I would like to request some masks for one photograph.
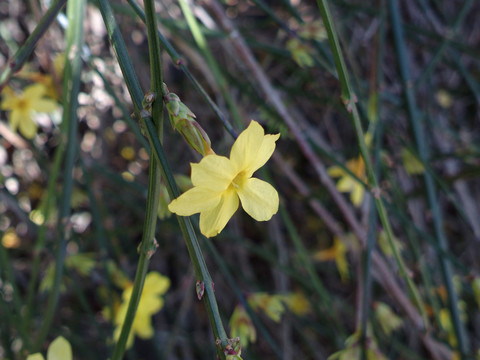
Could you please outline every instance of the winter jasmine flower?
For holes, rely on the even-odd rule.
[[[279,201],[278,193],[273,186],[252,176],[254,172],[264,165],[271,156],[275,148],[275,143],[280,135],[265,135],[263,129],[257,122],[252,120],[248,128],[241,133],[231,149],[230,158],[213,154],[205,156],[198,164],[191,164],[192,172],[191,176],[193,187],[169,204],[170,211],[182,216],[189,216],[196,213],[200,213],[200,231],[207,237],[212,237],[221,232],[238,208],[240,201],[244,210],[257,221],[267,221],[278,211]]]
[[[164,301],[161,296],[167,291],[170,285],[170,279],[157,272],[153,271],[146,275],[143,291],[139,301],[138,307],[129,335],[126,346],[129,349],[133,344],[134,334],[143,339],[149,339],[153,337],[154,331],[152,324],[152,316],[160,310],[164,306]],[[116,326],[114,335],[115,340],[118,340],[127,311],[133,288],[133,284],[129,283],[125,288],[122,295],[122,302],[115,314],[114,321]]]
[[[37,126],[33,119],[35,112],[43,112],[47,113],[52,112],[57,109],[58,106],[56,102],[50,99],[44,98],[46,91],[46,87],[42,84],[34,84],[27,87],[23,93],[19,94],[14,93],[11,89],[7,88],[2,92],[3,99],[0,104],[0,108],[4,110],[10,110],[11,112],[9,120],[12,130],[14,131],[18,128],[25,137],[30,139],[34,137],[37,132]]]
[[[59,335],[49,346],[47,352],[47,360],[72,360],[72,351],[70,343],[63,337]],[[44,360],[43,354],[39,353],[28,355],[27,360]]]
[[[352,203],[356,206],[358,206],[362,203],[365,192],[364,185],[354,177],[349,174],[349,173],[339,166],[333,166],[328,169],[329,175],[333,177],[340,177],[336,187],[341,192],[350,192],[350,199]],[[346,166],[356,177],[363,181],[366,181],[366,177],[365,166],[363,158],[360,156],[356,159],[352,159],[347,161]]]

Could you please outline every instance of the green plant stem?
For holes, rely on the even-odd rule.
[[[64,156],[65,146],[64,142],[61,141],[55,152],[52,169],[50,172],[46,193],[39,208],[43,216],[43,222],[39,227],[37,238],[34,248],[34,257],[31,276],[27,292],[26,301],[26,309],[25,320],[26,328],[29,329],[33,315],[35,292],[40,272],[40,267],[41,253],[45,247],[48,224],[49,219],[54,200],[56,199],[56,193],[55,189],[62,162]]]
[[[457,30],[463,22],[471,7],[474,3],[474,0],[466,0],[463,4],[453,23],[446,36],[434,53],[433,57],[430,60],[420,75],[415,82],[414,87],[416,91],[429,76],[435,67],[438,61],[441,59],[444,52],[447,48],[451,37]],[[425,0],[421,0],[420,4],[425,10],[426,6]]]
[[[179,3],[195,41],[203,54],[208,65],[220,88],[220,90],[225,100],[233,118],[235,125],[239,128],[243,128],[244,126],[241,115],[235,102],[232,98],[228,89],[228,85],[221,71],[219,66],[209,48],[206,40],[194,15],[189,5],[186,0],[179,0]]]
[[[409,68],[407,63],[408,55],[403,36],[403,27],[400,15],[400,11],[396,0],[389,0],[388,2],[391,19],[395,45],[397,53],[409,117],[421,161],[426,164],[428,163],[428,155],[426,146],[424,140],[425,139],[419,117],[415,100],[415,95],[411,87],[412,82]],[[469,345],[464,326],[460,318],[460,312],[458,306],[458,297],[455,291],[453,283],[453,276],[450,261],[437,251],[437,254],[442,276],[448,295],[448,302],[456,335],[458,342],[458,348],[464,360],[467,356]],[[444,251],[448,251],[447,239],[443,230],[443,223],[442,216],[436,195],[435,184],[431,175],[428,171],[424,171],[424,180],[427,192],[427,196],[432,215],[434,225],[434,229],[439,248]]]
[[[69,219],[73,186],[73,171],[77,149],[77,118],[78,96],[80,85],[81,61],[81,50],[83,46],[83,24],[86,0],[69,0],[67,8],[67,15],[69,23],[66,34],[67,44],[65,67],[62,86],[64,93],[62,126],[67,136],[67,142],[63,180],[63,189],[59,212],[59,240],[57,246],[54,281],[48,299],[42,326],[34,344],[33,350],[38,351],[46,340],[58,303],[65,259],[67,242],[70,236],[71,226]]]
[[[22,46],[18,50],[0,75],[0,90],[9,81],[10,77],[22,68],[22,67],[34,50],[38,41],[44,34],[56,17],[61,8],[64,6],[67,0],[56,0],[47,11],[35,29]]]
[[[386,234],[401,276],[406,282],[410,293],[414,301],[422,316],[425,327],[428,322],[423,304],[418,291],[409,274],[403,261],[394,244],[391,226],[382,198],[379,194],[380,190],[368,152],[358,110],[356,105],[357,99],[353,91],[336,32],[331,14],[329,8],[327,0],[316,0],[327,32],[330,45],[334,58],[341,86],[341,97],[351,116],[361,154],[365,164],[369,185],[374,194],[374,200],[381,222]]]
[[[131,296],[119,338],[115,346],[112,357],[113,360],[122,360],[126,345],[136,313],[143,289],[144,283],[151,257],[155,251],[157,246],[155,236],[159,199],[160,195],[161,173],[156,159],[152,156],[150,159],[150,165],[148,185],[147,203],[138,264]],[[152,81],[151,90],[155,97],[161,98],[162,86],[163,81],[161,63],[161,54],[158,36],[154,4],[152,0],[144,0],[146,18],[147,34],[149,49],[150,68]],[[156,136],[161,140],[163,136],[163,102],[158,100],[153,102],[152,109],[152,116],[156,129]]]
[[[7,322],[7,327],[13,328],[17,329],[21,339],[25,342],[25,347],[28,349],[31,343],[30,336],[28,335],[25,321],[22,316],[22,303],[20,298],[20,294],[14,274],[14,269],[10,260],[8,253],[1,240],[4,234],[0,232],[0,279],[4,279],[5,282],[0,289],[0,297],[5,298],[9,297],[11,301],[6,301],[2,302],[5,313],[8,313]],[[7,283],[11,288],[11,295],[6,296],[2,293],[7,287]]]
[[[142,111],[142,104],[143,94],[135,74],[122,37],[115,20],[108,0],[97,0],[98,5],[104,19],[111,42],[134,104],[137,118],[143,122],[153,153],[158,161],[162,175],[171,198],[179,197],[180,193],[169,166],[157,133],[157,130],[150,115],[146,111]],[[222,345],[217,347],[217,354],[221,360],[226,358],[222,348],[227,345],[227,336],[223,326],[216,301],[212,280],[205,263],[205,261],[194,230],[189,218],[185,217],[177,216],[178,221],[194,268],[197,280],[204,283],[205,287],[205,291],[203,299],[212,328],[214,338],[220,340]],[[141,258],[138,266],[139,270],[144,265],[140,263]],[[139,271],[136,276],[142,276]]]
[[[223,124],[225,128],[233,138],[236,138],[238,135],[232,125],[208,94],[206,91],[195,77],[188,69],[184,64],[183,60],[173,47],[163,35],[159,30],[158,34],[161,44],[172,60],[180,69],[191,82]],[[138,16],[145,22],[146,21],[144,13],[137,3],[133,0],[127,0],[130,5]]]

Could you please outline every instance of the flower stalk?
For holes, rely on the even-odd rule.
[[[180,193],[169,166],[154,124],[149,112],[142,109],[142,101],[144,97],[130,59],[128,55],[124,41],[116,23],[110,4],[107,0],[97,0],[101,12],[104,19],[111,42],[135,107],[135,115],[143,124],[154,155],[157,161],[168,191],[170,196],[173,198],[179,197]],[[205,292],[203,299],[212,328],[213,334],[215,339],[220,339],[222,347],[217,347],[217,354],[221,360],[226,358],[222,348],[228,345],[226,333],[224,329],[217,305],[211,278],[205,263],[202,252],[192,225],[188,218],[178,217],[178,221],[188,249],[191,260],[193,264],[197,280],[205,283]],[[144,273],[137,272],[137,276],[145,278]],[[111,359],[119,359],[120,352],[116,356]],[[143,268],[144,264],[139,264],[139,269]],[[138,290],[140,287],[140,280],[138,280],[139,285]],[[140,260],[143,261],[141,256]]]
[[[380,193],[380,189],[376,177],[365,140],[365,135],[362,128],[359,113],[356,105],[357,99],[350,82],[347,69],[329,8],[327,0],[317,0],[317,4],[319,8],[327,32],[331,50],[333,54],[337,71],[341,85],[341,98],[350,114],[355,131],[361,154],[363,158],[370,188],[374,194],[374,200],[382,225],[385,230],[389,244],[391,248],[401,276],[406,282],[410,293],[414,301],[422,316],[426,328],[428,321],[422,300],[416,287],[412,280],[404,263],[394,244],[392,228]]]

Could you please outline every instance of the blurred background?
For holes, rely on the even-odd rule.
[[[319,6],[315,1],[287,0],[167,1],[156,1],[159,30],[163,37],[161,58],[165,83],[195,115],[217,154],[228,156],[235,137],[255,118],[269,134],[280,133],[276,151],[265,167],[255,175],[273,184],[280,196],[280,211],[268,222],[257,222],[240,209],[216,238],[198,237],[212,278],[223,323],[229,337],[241,337],[243,359],[455,359],[479,359],[480,307],[479,247],[480,235],[480,120],[479,115],[480,5],[474,1],[409,0],[405,1],[327,1],[348,70],[363,133],[351,121],[353,107],[343,91]],[[145,211],[150,156],[148,142],[132,115],[132,102],[96,1],[89,1],[83,21],[84,34],[72,194],[64,200],[62,145],[63,74],[68,21],[63,7],[20,70],[3,81],[0,96],[0,358],[23,359],[35,348],[32,344],[42,328],[45,304],[52,288],[61,223],[68,231],[58,306],[40,352],[46,354],[49,343],[60,335],[70,342],[75,360],[109,358],[135,276]],[[167,208],[170,199],[165,188],[161,191],[156,238],[159,246],[151,260],[149,273],[160,276],[145,287],[126,359],[214,359],[215,342],[203,303],[197,300],[193,268],[177,222]],[[0,68],[3,74],[51,5],[46,1],[1,1],[0,6]],[[149,91],[151,81],[146,27],[135,8],[144,4],[117,0],[110,2],[143,92]],[[182,192],[190,187],[190,164],[201,159],[172,128],[165,111],[164,149]],[[364,138],[379,187],[369,183],[358,140]],[[375,199],[382,199],[393,237],[378,216]],[[59,219],[60,206],[68,204],[68,218]],[[142,304],[143,296],[151,296],[153,303]]]

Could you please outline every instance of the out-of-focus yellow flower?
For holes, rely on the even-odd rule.
[[[403,164],[406,171],[409,175],[416,175],[424,173],[425,169],[425,168],[423,164],[411,151],[404,147],[401,151],[401,155]]]
[[[47,352],[47,360],[72,360],[72,351],[70,343],[63,337],[59,335],[49,346]],[[27,360],[44,360],[43,354],[38,353],[27,356]]]
[[[451,321],[451,318],[449,310],[445,308],[442,308],[439,315],[441,325],[448,335],[448,340],[450,344],[453,348],[457,346],[457,339],[453,325]]]
[[[266,182],[252,177],[253,173],[264,165],[271,156],[275,148],[275,143],[279,135],[265,135],[262,126],[252,119],[248,128],[241,133],[233,145],[230,154],[230,158],[216,155],[207,155],[197,164],[191,164],[192,170],[191,180],[194,187],[172,201],[168,207],[170,211],[182,216],[189,216],[200,212],[200,231],[207,237],[212,237],[221,232],[238,208],[240,199],[242,206],[247,213],[257,221],[267,221],[278,211],[279,201],[278,193],[273,186]]]
[[[0,105],[1,109],[11,111],[9,118],[10,126],[14,132],[18,127],[20,131],[25,137],[30,139],[34,137],[37,132],[37,126],[33,119],[34,113],[39,112],[50,113],[57,109],[58,106],[56,102],[50,99],[44,98],[46,91],[46,87],[42,84],[35,84],[27,87],[23,93],[17,94],[10,89],[2,91],[3,99]]]
[[[282,296],[282,300],[286,305],[289,310],[296,315],[300,316],[304,316],[311,312],[312,308],[310,302],[307,298],[304,293],[300,292],[296,292],[288,294]]]
[[[363,183],[359,181],[342,168],[339,166],[333,166],[328,169],[329,175],[333,177],[340,177],[336,187],[341,192],[349,192],[351,201],[355,206],[359,206],[362,202],[364,195],[365,191]],[[358,158],[348,160],[346,166],[357,178],[364,182],[367,180],[366,176],[364,160],[360,155]]]
[[[234,338],[239,337],[243,348],[245,348],[251,343],[256,343],[256,331],[252,321],[250,317],[247,313],[243,306],[237,305],[234,310],[229,322],[231,336]]]
[[[292,38],[287,41],[286,47],[290,52],[293,59],[300,67],[312,67],[314,64],[314,60],[312,56],[313,51],[309,45],[301,43],[297,38]]]
[[[345,344],[345,349],[339,351],[329,356],[327,360],[358,360],[362,359],[362,347],[360,344],[360,332],[358,331],[346,339]],[[381,353],[376,342],[374,338],[367,335],[367,339],[366,344],[367,345],[366,358],[368,360],[387,360],[387,357]],[[367,333],[371,333],[371,331],[367,329]]]
[[[378,237],[378,242],[379,246],[383,253],[387,256],[393,256],[393,251],[388,240],[388,238],[385,230],[382,229],[379,234]],[[404,245],[397,237],[393,236],[393,243],[397,252],[399,253],[404,250]]]
[[[143,291],[139,301],[138,307],[129,335],[126,346],[129,349],[133,344],[134,334],[143,339],[149,339],[153,337],[154,331],[152,324],[152,316],[160,310],[164,306],[164,301],[161,296],[167,291],[170,285],[170,279],[157,272],[153,271],[146,275]],[[120,336],[122,327],[127,311],[133,288],[133,284],[129,283],[122,293],[122,302],[118,308],[114,317],[114,323],[115,325],[114,338],[116,342]]]
[[[281,317],[285,310],[285,307],[282,301],[282,295],[272,295],[265,293],[261,292],[259,293],[255,293],[248,296],[248,302],[251,307],[256,311],[260,309],[270,318],[275,322],[279,322]]]
[[[339,271],[342,282],[345,282],[349,280],[348,262],[346,258],[346,254],[348,250],[347,246],[343,242],[342,240],[337,237],[334,237],[333,245],[329,248],[317,252],[313,255],[313,259],[320,261],[335,261],[338,271]]]
[[[5,248],[17,248],[21,245],[21,241],[14,228],[9,228],[3,235],[1,240],[2,244]]]
[[[395,314],[392,310],[387,304],[380,302],[375,302],[375,314],[383,330],[387,336],[390,336],[392,332],[396,330],[402,326],[403,322],[402,318]]]

